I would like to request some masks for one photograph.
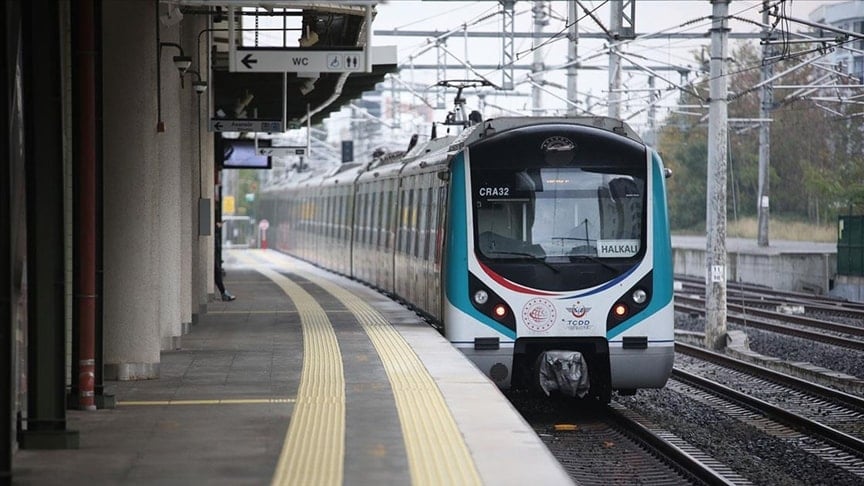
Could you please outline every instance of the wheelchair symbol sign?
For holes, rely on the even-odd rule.
[[[355,71],[361,69],[361,60],[359,55],[353,54],[328,54],[326,58],[326,68],[331,71]]]
[[[340,54],[329,54],[327,57],[327,65],[328,69],[336,70],[337,69],[341,69],[343,65],[342,58],[343,56]]]

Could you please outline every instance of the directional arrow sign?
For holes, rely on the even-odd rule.
[[[300,155],[305,155],[306,151],[306,146],[281,146],[279,147],[258,147],[258,154],[264,156],[277,156]]]
[[[254,55],[251,53],[247,53],[240,62],[248,69],[251,69],[253,64],[256,64],[258,61],[252,57]]]
[[[282,121],[260,120],[234,119],[210,119],[209,131],[214,132],[284,132],[284,125]]]
[[[298,48],[278,49],[238,49],[233,50],[230,65],[230,71],[235,72],[332,72],[361,72],[365,70],[366,53],[363,49],[351,50],[321,51]]]

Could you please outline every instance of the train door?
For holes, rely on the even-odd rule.
[[[441,270],[442,262],[442,252],[444,232],[444,211],[446,203],[446,185],[435,176],[432,177],[432,210],[430,244],[430,282],[429,293],[430,305],[429,312],[438,320],[443,316],[441,290],[442,274]]]
[[[396,220],[396,244],[394,254],[394,279],[395,283],[394,288],[396,294],[401,297],[407,299],[408,295],[408,280],[409,276],[407,252],[408,244],[408,225],[409,215],[410,189],[407,179],[402,178],[398,192],[398,202]]]

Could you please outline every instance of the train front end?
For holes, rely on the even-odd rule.
[[[502,388],[525,388],[582,397],[586,394],[607,402],[613,389],[626,394],[645,387],[663,387],[671,371],[674,352],[671,249],[666,209],[664,171],[661,160],[625,126],[608,119],[592,119],[591,123],[563,120],[540,122],[535,119],[507,119],[485,122],[482,135],[470,141],[452,158],[445,273],[444,334]]]

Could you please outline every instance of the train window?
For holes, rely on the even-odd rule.
[[[373,225],[374,207],[373,199],[374,193],[370,192],[367,192],[366,197],[366,206],[365,210],[366,214],[366,227],[365,240],[364,240],[367,245],[371,245],[373,237],[374,227]],[[367,191],[371,191],[371,187],[367,187]]]
[[[479,250],[488,257],[499,259],[534,257],[561,258],[584,256],[606,258],[627,258],[636,256],[641,249],[645,182],[643,178],[619,172],[612,168],[608,170],[585,170],[575,167],[545,167],[518,171],[489,170],[475,176],[475,219]]]
[[[360,219],[358,241],[364,244],[367,242],[368,225],[368,193],[364,192],[361,196],[360,201],[360,205],[358,208]]]
[[[416,205],[418,213],[417,223],[414,236],[414,256],[421,259],[424,258],[423,251],[423,243],[426,220],[426,208],[425,203],[427,190],[424,188],[419,188],[417,195],[417,201]]]
[[[371,195],[371,222],[370,226],[371,232],[371,239],[370,244],[377,248],[380,230],[380,211],[377,188],[373,187],[373,192]]]
[[[432,211],[432,187],[425,189],[424,216],[423,233],[421,243],[423,247],[421,251],[421,258],[428,261],[430,253],[430,239],[433,216]]]

